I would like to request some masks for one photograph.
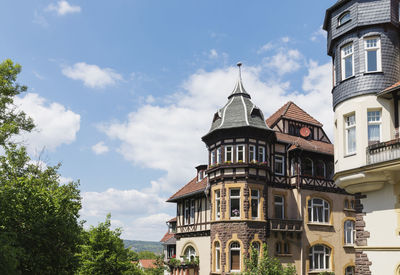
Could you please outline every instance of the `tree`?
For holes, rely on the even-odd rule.
[[[79,255],[81,264],[77,274],[99,275],[106,274],[113,275],[128,274],[140,275],[144,273],[135,265],[132,262],[131,256],[133,255],[128,248],[124,248],[123,240],[120,237],[121,233],[120,229],[111,230],[110,214],[108,214],[104,223],[100,223],[97,227],[92,227],[87,231],[83,232],[84,243],[81,247],[81,251]]]
[[[267,246],[265,243],[263,246],[263,255],[259,258],[259,252],[253,247],[251,246],[250,257],[245,258],[245,262],[246,270],[242,275],[295,275],[296,271],[294,267],[289,264],[286,268],[280,263],[278,259],[269,256]]]

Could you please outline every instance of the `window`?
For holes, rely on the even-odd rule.
[[[222,159],[221,148],[219,148],[221,147],[217,148],[217,162],[218,164],[222,163]]]
[[[349,209],[349,200],[345,199],[345,209]]]
[[[240,217],[240,189],[230,189],[230,215],[231,219],[239,219]]]
[[[261,162],[261,163],[266,161],[265,154],[265,147],[261,146],[259,146],[258,149],[258,161]]]
[[[188,246],[185,250],[184,255],[185,258],[192,261],[193,260],[194,260],[196,256],[196,252],[194,248],[192,246]]]
[[[351,199],[350,204],[351,209],[355,209],[355,202],[356,201],[352,200]]]
[[[349,44],[341,48],[341,55],[342,63],[341,61],[342,75],[342,80],[346,79],[354,75],[353,56],[353,44]]]
[[[328,179],[332,179],[334,174],[334,170],[333,163],[332,161],[328,161],[327,164],[327,170],[326,174]]]
[[[345,137],[346,143],[346,153],[348,154],[352,154],[356,152],[356,123],[355,114],[351,114],[353,115],[346,116],[345,119],[345,131],[346,139]]]
[[[249,145],[249,162],[256,162],[256,157],[255,146],[253,145]]]
[[[354,221],[350,220],[346,220],[344,224],[344,243],[347,245],[353,245],[355,237],[354,239],[355,232]]]
[[[354,275],[355,273],[355,267],[353,266],[350,266],[346,267],[345,271],[345,275]]]
[[[350,12],[347,11],[338,18],[338,25],[340,26],[349,21],[350,21],[351,17],[350,19]]]
[[[260,255],[260,243],[256,241],[252,242],[252,247],[256,250],[258,255]]]
[[[186,200],[185,203],[184,221],[185,224],[189,224],[190,220],[190,201],[188,200]]]
[[[232,146],[225,146],[225,162],[231,162],[233,161]]]
[[[198,181],[201,181],[203,178],[204,173],[202,170],[198,172]]]
[[[232,242],[230,246],[230,271],[232,271],[236,272],[240,271],[240,253],[241,255],[240,248],[240,244],[237,242]]]
[[[316,177],[323,178],[327,177],[326,176],[326,169],[324,161],[320,160],[319,159],[316,163],[316,174],[315,172]]]
[[[195,218],[195,200],[191,200],[190,203],[191,201],[190,212],[190,223],[193,224],[194,224]]]
[[[284,157],[280,155],[275,155],[274,161],[275,159],[274,168],[275,174],[280,175],[284,175]]]
[[[282,196],[274,196],[274,204],[275,218],[282,219],[284,218],[284,197]]]
[[[381,64],[380,60],[381,58],[380,43],[380,39],[377,37],[370,37],[365,39],[364,40],[365,55],[366,65],[366,72],[372,72],[381,71]]]
[[[167,245],[167,258],[169,259],[174,257],[175,254],[176,256],[175,249],[175,245]]]
[[[221,209],[220,192],[220,191],[221,190],[216,190],[215,193],[215,219],[218,220],[222,217],[220,217]]]
[[[237,162],[244,162],[245,151],[244,146],[245,145],[237,145],[236,148],[236,154]]]
[[[282,253],[281,247],[281,244],[278,240],[278,242],[276,242],[275,247],[275,252],[278,256],[279,255]]]
[[[211,153],[211,165],[215,165],[216,163],[216,154],[215,150],[212,150]]]
[[[305,176],[313,176],[313,161],[309,158],[307,158],[302,161],[301,170],[301,174]]]
[[[289,244],[288,242],[284,242],[283,245],[283,254],[290,254],[290,249]]]
[[[220,246],[219,242],[215,242],[215,271],[220,271],[221,259],[221,253]]]
[[[329,270],[330,266],[330,248],[327,247],[323,245],[316,245],[310,248],[310,269],[313,270]]]
[[[367,112],[368,124],[368,143],[369,145],[374,144],[380,142],[380,138],[381,120],[381,111],[377,110],[378,111],[369,111]]]
[[[258,218],[259,206],[259,191],[257,190],[251,190],[251,215],[253,219],[254,219]]]
[[[308,201],[308,218],[309,222],[314,222],[327,223],[329,222],[330,212],[330,208],[329,203],[322,199],[318,198],[313,198]]]
[[[297,175],[296,163],[295,158],[292,158],[291,161],[290,172],[291,170],[291,176]]]

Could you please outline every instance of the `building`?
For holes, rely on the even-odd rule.
[[[171,259],[176,257],[176,240],[175,236],[176,230],[176,217],[167,222],[168,230],[160,241],[163,246],[164,262],[168,262]],[[163,273],[168,274],[167,270]]]
[[[209,132],[202,139],[208,148],[208,165],[196,166],[196,176],[187,184],[170,197],[167,202],[177,203],[176,250],[176,258],[187,259],[199,258],[198,270],[200,274],[230,274],[244,270],[244,257],[248,254],[251,244],[260,251],[263,243],[268,244],[269,254],[274,256],[284,263],[292,263],[296,267],[298,274],[317,274],[321,271],[333,271],[337,274],[354,275],[354,233],[355,223],[354,196],[337,187],[332,180],[333,172],[333,146],[322,128],[322,124],[292,102],[288,102],[265,121],[262,110],[252,103],[250,95],[245,89],[242,83],[239,64],[239,77],[233,92],[229,95],[227,104],[214,114]],[[174,269],[175,275],[183,270],[189,274],[195,274],[196,270],[187,265]]]
[[[400,274],[400,152],[398,103],[400,86],[400,51],[399,30],[400,8],[398,0],[341,0],[327,10],[323,28],[328,32],[327,51],[332,58],[334,75],[333,100],[335,131],[335,181],[339,187],[344,188],[347,192],[357,194],[356,207],[356,274]]]

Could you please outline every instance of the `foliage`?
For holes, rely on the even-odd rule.
[[[150,251],[142,251],[138,252],[138,258],[141,259],[157,259],[157,255],[154,253]]]
[[[57,170],[60,166],[50,167],[43,167],[32,163],[23,147],[19,148],[14,145],[10,144],[4,147],[5,155],[0,156],[0,241],[1,251],[8,251],[1,258],[0,267],[13,270],[5,273],[54,274],[60,274],[71,273],[77,266],[76,254],[80,240],[81,226],[77,221],[81,204],[80,193],[78,189],[78,183],[71,182],[65,185],[60,185]]]
[[[163,257],[160,255],[156,257],[155,268],[147,269],[145,272],[146,275],[163,275],[164,273],[165,265],[164,267]]]
[[[262,257],[259,257],[259,252],[253,247],[251,247],[250,256],[245,258],[246,271],[241,274],[245,275],[295,275],[296,271],[294,267],[289,264],[286,268],[280,263],[278,259],[269,256],[267,246],[265,243],[263,246],[263,253]]]
[[[79,255],[81,263],[77,274],[91,274],[89,275],[104,274],[116,275],[119,274],[133,274],[138,275],[143,273],[136,265],[132,264],[132,257],[133,255],[129,249],[125,248],[122,239],[120,238],[121,232],[119,228],[111,230],[110,214],[108,214],[104,223],[100,223],[97,227],[91,227],[88,231],[84,231],[83,234],[84,243],[81,247],[81,252]]]
[[[334,272],[324,271],[325,272],[321,272],[317,275],[335,275],[335,273]]]
[[[169,261],[168,265],[173,267],[175,268],[181,265],[182,263],[179,259],[175,258],[171,258]]]
[[[161,243],[159,242],[144,241],[130,240],[123,240],[126,248],[130,247],[131,249],[132,250],[136,252],[145,251],[150,251],[156,254],[161,254],[163,250],[163,247]]]

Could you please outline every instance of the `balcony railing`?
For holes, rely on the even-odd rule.
[[[387,161],[395,160],[400,158],[400,139],[395,139],[393,140],[379,143],[368,146],[366,150],[367,160],[367,165],[374,164]]]
[[[276,231],[295,232],[302,232],[303,228],[303,221],[301,220],[281,219],[269,219],[269,226],[271,231]]]

